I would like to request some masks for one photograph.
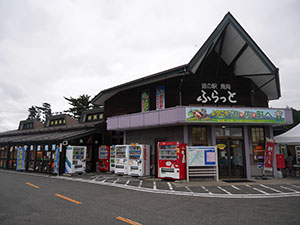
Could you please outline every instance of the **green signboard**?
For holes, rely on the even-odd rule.
[[[219,108],[197,107],[186,107],[186,122],[199,122],[204,123],[202,122],[217,123],[263,123],[282,124],[286,123],[285,115],[285,111],[281,109],[268,109],[246,108]]]

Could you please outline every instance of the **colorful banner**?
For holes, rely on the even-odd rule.
[[[23,148],[18,148],[17,153],[17,165],[16,170],[25,170],[25,149]]]
[[[268,109],[246,108],[219,108],[197,107],[186,107],[186,122],[197,122],[206,123],[204,122],[213,123],[265,123],[263,124],[269,123],[282,124],[286,123],[285,116],[285,111],[281,109]]]
[[[149,100],[149,91],[143,91],[141,95],[141,100],[142,112],[146,112],[150,111]]]
[[[275,145],[274,140],[267,138],[266,143],[265,159],[264,164],[264,170],[267,171],[272,171],[273,169],[273,161],[274,151]]]
[[[160,86],[156,88],[156,110],[164,109],[165,107],[165,88],[164,86]]]
[[[59,174],[59,159],[60,149],[58,146],[55,151],[54,158],[54,173]]]

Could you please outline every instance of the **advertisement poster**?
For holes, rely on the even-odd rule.
[[[25,149],[23,148],[18,148],[17,155],[17,165],[16,170],[25,170]]]
[[[60,149],[58,146],[55,151],[54,158],[54,173],[59,174],[59,159]]]
[[[275,145],[274,140],[267,138],[266,143],[265,159],[264,164],[264,170],[267,171],[272,171],[273,169],[273,161],[274,151]]]
[[[163,109],[165,108],[165,88],[164,86],[160,86],[156,88],[156,110]]]
[[[206,122],[213,123],[262,123],[266,124],[271,123],[280,124],[286,122],[285,117],[285,111],[278,109],[264,109],[242,108],[220,108],[198,107],[186,107],[186,122],[199,122],[204,123]]]
[[[142,112],[148,112],[150,110],[149,101],[149,92],[147,91],[143,91],[141,95],[141,100]]]

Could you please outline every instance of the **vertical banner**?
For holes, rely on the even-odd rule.
[[[56,147],[54,157],[54,173],[59,174],[59,160],[60,148],[58,147]]]
[[[149,91],[143,91],[141,95],[141,100],[142,112],[148,112],[150,107],[149,106]]]
[[[273,163],[274,151],[275,145],[274,140],[267,138],[266,139],[266,146],[265,155],[264,160],[265,158],[264,165],[264,170],[267,171],[272,171],[273,169]]]
[[[18,148],[17,155],[17,165],[16,170],[25,170],[25,149],[23,148]]]
[[[165,88],[164,86],[160,86],[156,88],[156,110],[163,109],[165,108]]]

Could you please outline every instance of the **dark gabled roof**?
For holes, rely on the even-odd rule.
[[[177,67],[151,75],[122,84],[102,91],[92,99],[92,103],[98,105],[103,105],[105,101],[117,93],[121,91],[129,89],[156,82],[174,77],[179,76],[183,74],[187,65],[184,65]]]
[[[80,123],[90,123],[93,121],[88,121],[86,120],[88,115],[98,113],[103,113],[104,111],[104,107],[100,106],[102,107],[87,110],[83,112],[81,116]]]
[[[269,100],[277,99],[281,96],[280,89],[278,69],[274,65],[248,34],[231,14],[229,11],[210,36],[189,63],[189,69],[194,73],[196,72],[207,55],[214,50],[218,53],[227,65],[232,67],[234,75],[236,76],[249,78],[265,93]]]
[[[120,85],[102,91],[92,99],[92,103],[103,106],[105,101],[117,93],[124,90],[144,85],[173,77],[179,76],[184,74],[195,73],[198,69],[203,61],[210,52],[214,50],[218,53],[227,65],[233,67],[233,71],[234,75],[251,79],[257,86],[260,89],[265,93],[269,100],[277,99],[281,96],[280,92],[279,75],[278,70],[253,40],[232,15],[228,12],[223,19],[189,63],[175,68],[158,73],[145,77]]]
[[[8,144],[6,143],[14,144],[34,142],[46,142],[53,141],[58,142],[66,140],[70,140],[86,136],[90,134],[97,133],[103,133],[105,129],[105,121],[99,121],[95,122],[78,124],[73,124],[68,126],[60,127],[47,127],[39,129],[20,130],[16,130],[0,133],[0,144]]]

